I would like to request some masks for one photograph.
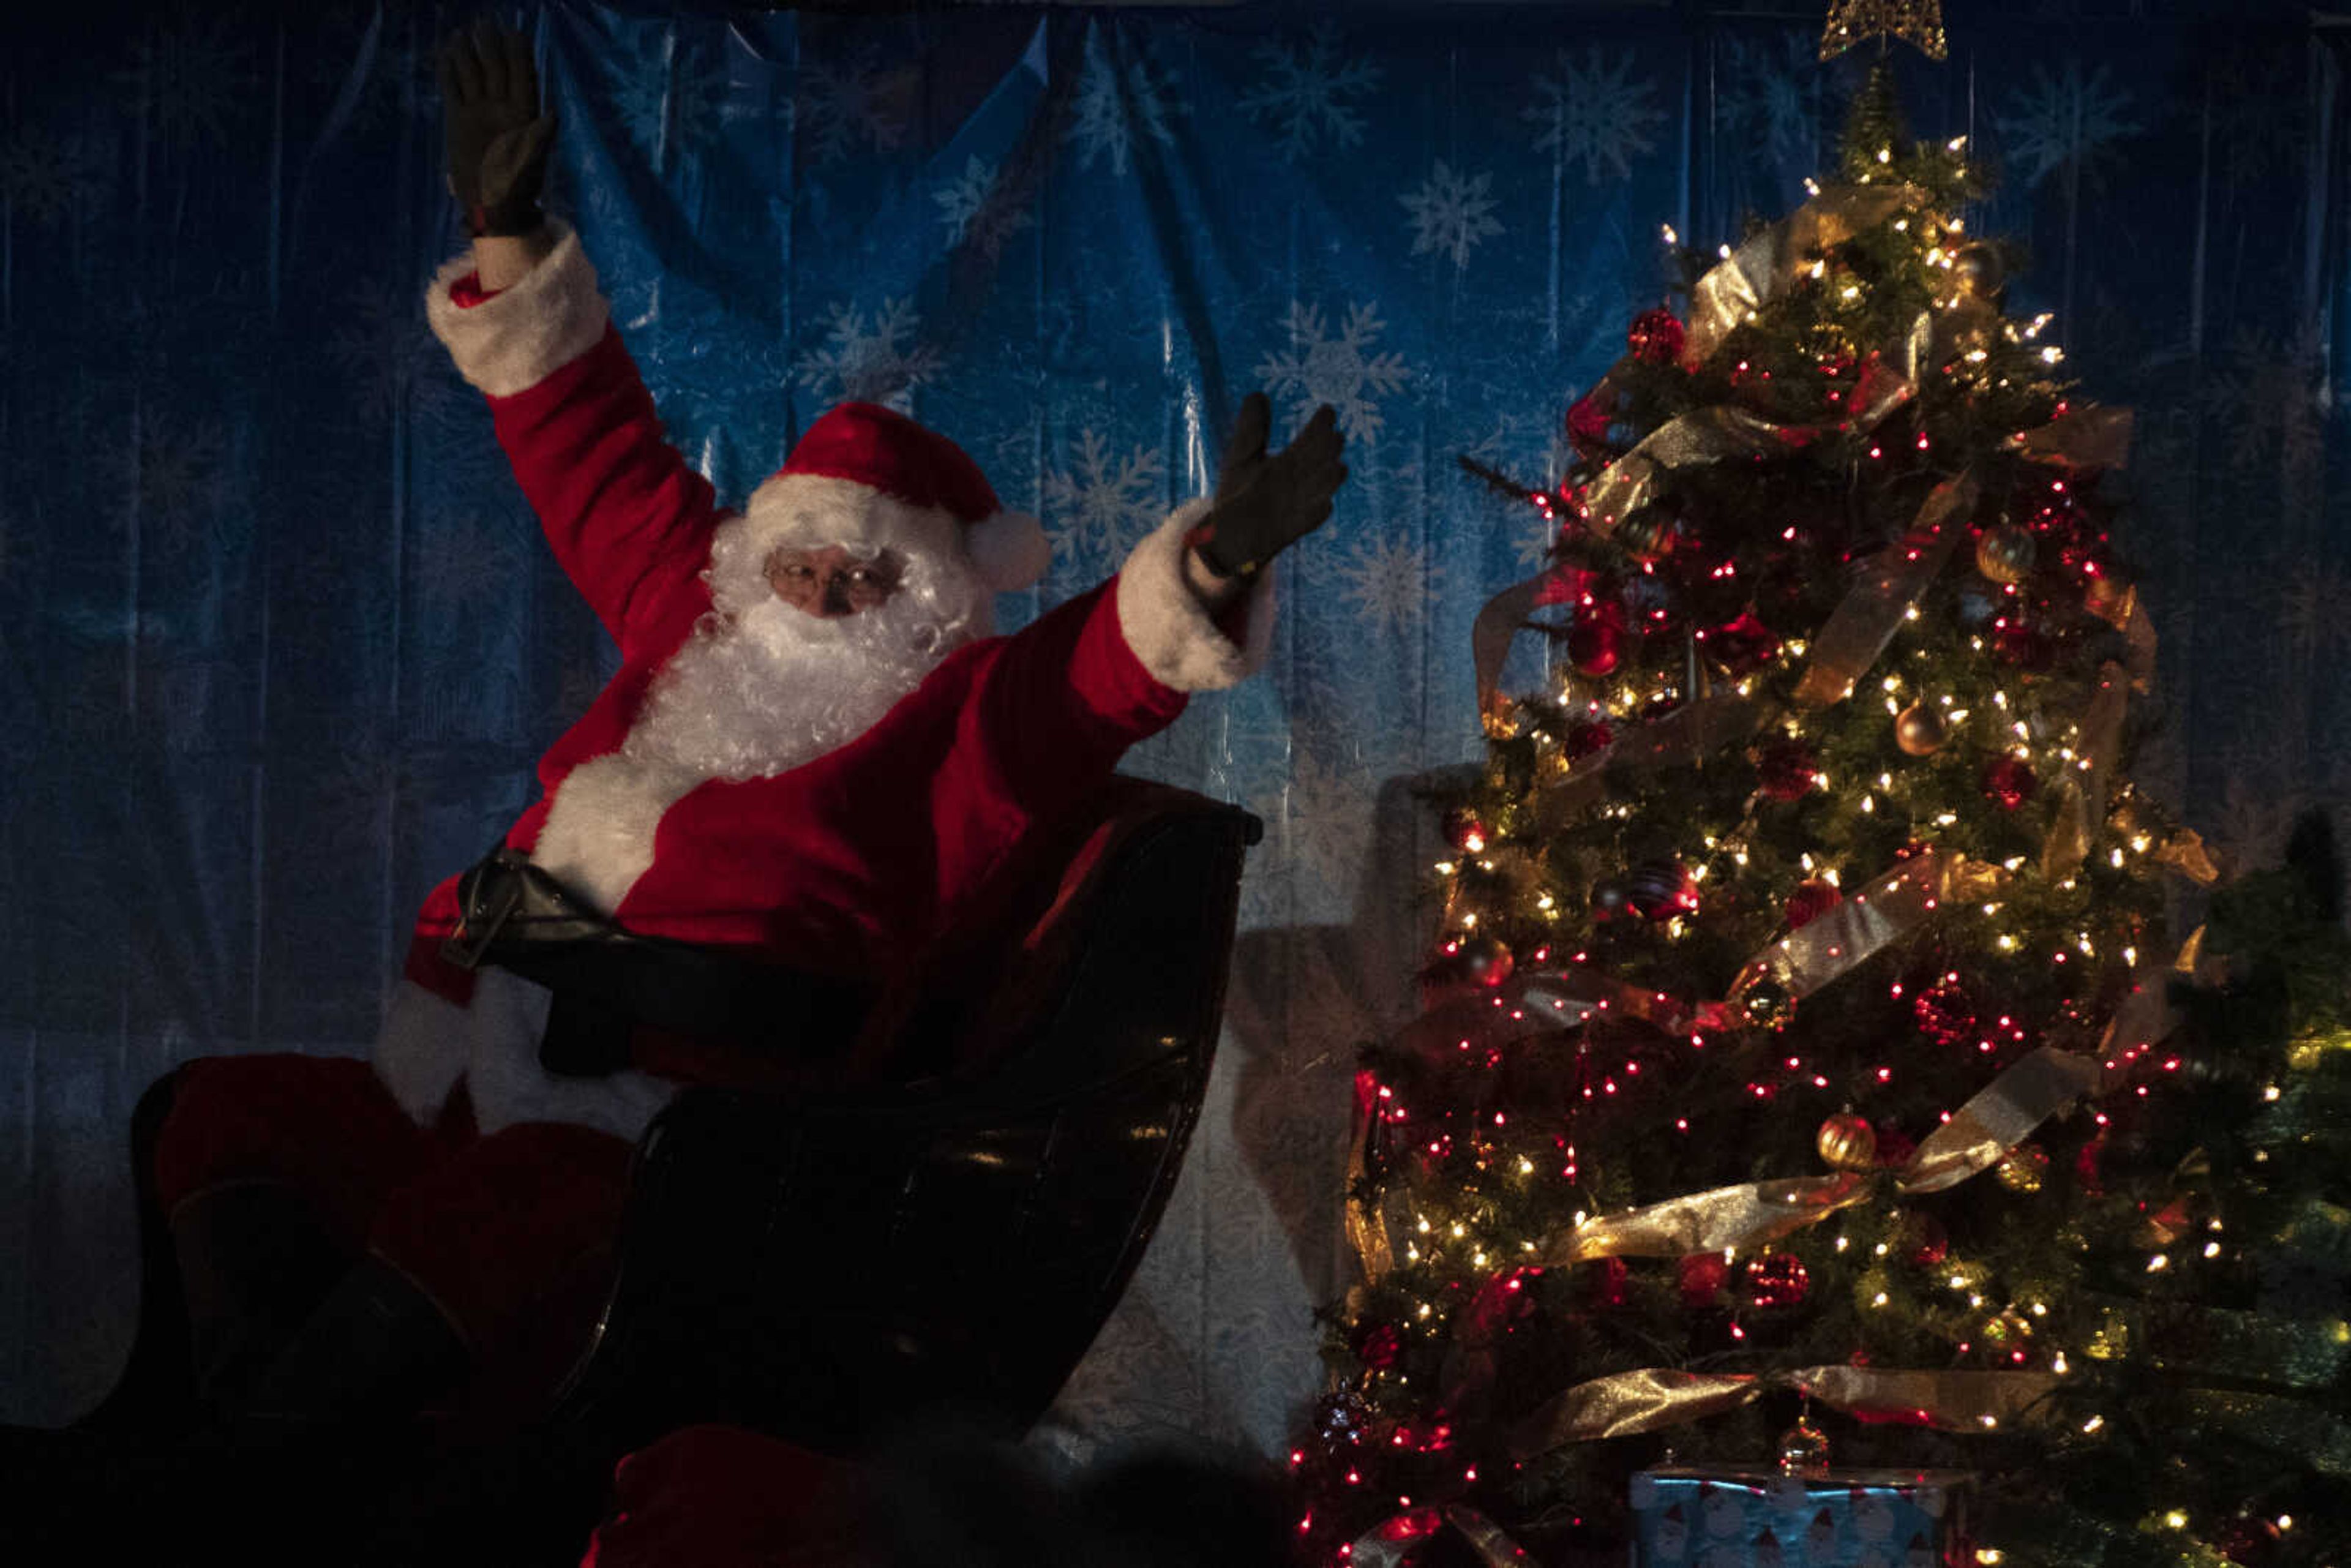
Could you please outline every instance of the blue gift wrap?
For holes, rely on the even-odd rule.
[[[1630,1482],[1630,1501],[1636,1523],[1631,1555],[1634,1568],[1973,1568],[1967,1514],[1976,1478],[1967,1470],[1836,1469],[1817,1477],[1786,1476],[1774,1469],[1666,1466],[1637,1472]]]

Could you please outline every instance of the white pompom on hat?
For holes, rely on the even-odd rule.
[[[975,461],[950,439],[885,406],[853,401],[834,406],[814,422],[795,444],[782,467],[755,492],[746,511],[755,517],[782,513],[797,492],[833,492],[832,485],[807,486],[805,480],[846,482],[925,512],[940,513],[955,520],[965,555],[978,576],[996,592],[1014,591],[1039,581],[1050,562],[1050,545],[1037,517],[1005,509]],[[837,538],[842,519],[839,506],[820,505],[809,509],[801,528],[785,520],[759,531],[773,543],[840,544],[855,548],[876,541],[861,537]]]

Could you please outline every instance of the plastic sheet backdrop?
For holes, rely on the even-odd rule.
[[[884,399],[953,434],[1053,534],[1058,564],[1010,623],[1099,580],[1170,503],[1201,491],[1238,397],[1261,384],[1288,420],[1327,400],[1341,411],[1354,476],[1328,528],[1295,553],[1270,675],[1195,708],[1132,765],[1263,814],[1214,1101],[1169,1218],[1128,1301],[1067,1393],[1049,1436],[1071,1449],[1163,1427],[1273,1444],[1318,1375],[1311,1308],[1334,1291],[1350,1050],[1405,1015],[1422,929],[1415,875],[1435,854],[1407,781],[1477,755],[1468,629],[1484,597],[1529,570],[1545,538],[1458,473],[1459,453],[1534,478],[1554,471],[1560,415],[1662,291],[1660,223],[1709,244],[1800,200],[1869,50],[1817,67],[1817,21],[1659,5],[1452,4],[1113,11],[991,7],[877,17],[683,12],[567,2],[528,14],[563,122],[554,203],[575,215],[675,440],[737,500],[832,400]],[[459,8],[350,0],[140,6],[11,6],[0,58],[0,1419],[57,1422],[100,1395],[126,1347],[136,1291],[122,1129],[138,1092],[173,1062],[206,1051],[362,1052],[418,897],[490,841],[528,796],[534,758],[605,678],[613,653],[548,558],[471,396],[423,325],[423,281],[462,243],[445,192],[429,48]],[[2351,688],[2328,675],[2351,648],[2332,339],[2343,275],[2339,68],[2297,7],[1953,5],[1949,65],[1902,60],[1917,129],[1977,136],[2008,177],[1972,225],[2031,246],[2022,302],[2044,306],[2098,397],[2140,408],[2137,535],[2179,718],[2156,776],[2224,846],[2258,852],[2351,766]]]

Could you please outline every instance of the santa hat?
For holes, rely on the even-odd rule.
[[[795,444],[782,467],[755,491],[745,510],[764,550],[788,545],[841,546],[862,551],[890,547],[913,554],[957,548],[979,578],[997,592],[1012,591],[1037,582],[1050,562],[1050,547],[1037,517],[1004,509],[977,463],[954,442],[894,411],[873,403],[852,402],[834,406],[814,422]]]

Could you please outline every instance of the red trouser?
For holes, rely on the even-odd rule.
[[[154,1154],[158,1196],[165,1212],[211,1187],[250,1181],[285,1185],[307,1197],[329,1233],[357,1256],[367,1249],[388,1260],[430,1294],[476,1352],[487,1356],[518,1346],[557,1355],[548,1343],[560,1325],[575,1347],[606,1272],[625,1197],[631,1145],[606,1134],[563,1124],[522,1124],[481,1136],[462,1103],[434,1130],[412,1123],[363,1061],[288,1055],[202,1059],[185,1065]]]

